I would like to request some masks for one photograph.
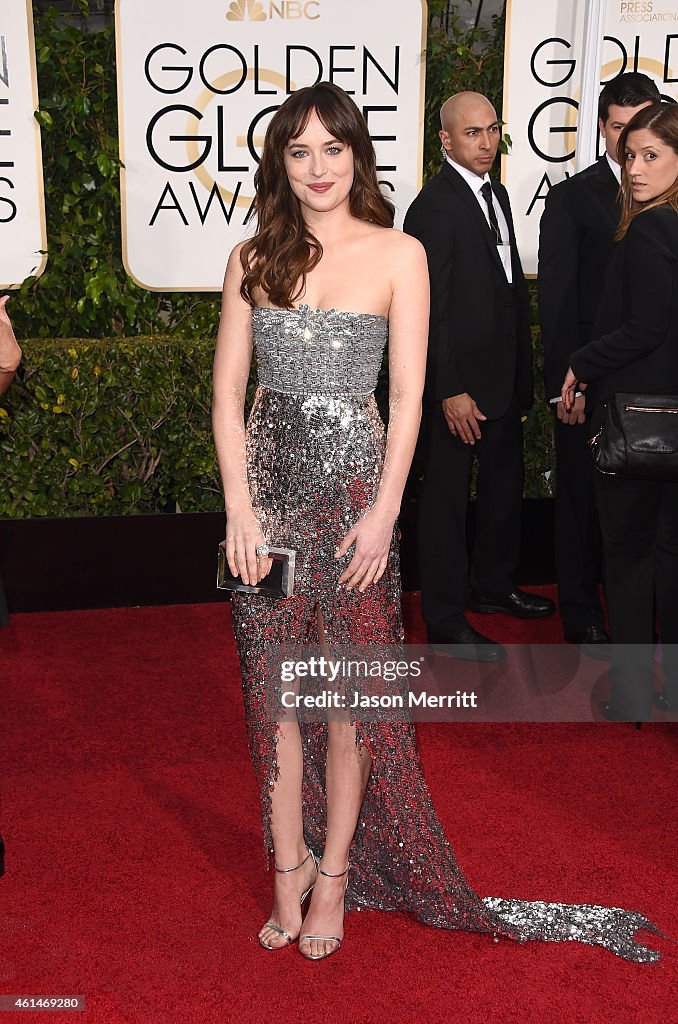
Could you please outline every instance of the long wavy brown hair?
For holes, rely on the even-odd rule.
[[[629,134],[635,131],[646,129],[650,131],[662,142],[671,148],[678,156],[678,105],[673,103],[657,102],[643,108],[635,114],[622,131],[619,137],[617,147],[617,160],[622,168],[621,195],[622,199],[622,217],[615,237],[618,241],[625,236],[633,219],[642,212],[667,203],[678,214],[678,177],[667,190],[652,200],[642,203],[634,200],[630,182],[626,168],[626,156]]]
[[[262,290],[274,307],[289,308],[303,294],[307,274],[316,267],[322,256],[322,246],[304,221],[300,202],[291,189],[284,163],[285,150],[290,141],[302,135],[314,110],[332,137],[350,147],[354,161],[354,178],[349,195],[349,211],[355,218],[387,227],[393,227],[394,207],[381,191],[377,179],[375,154],[365,119],[357,106],[343,90],[331,83],[321,82],[314,86],[303,88],[292,94],[275,113],[267,129],[261,161],[254,178],[256,194],[253,210],[257,217],[257,233],[243,245],[240,256],[243,268],[243,277],[240,290],[244,299],[254,307],[256,290]]]

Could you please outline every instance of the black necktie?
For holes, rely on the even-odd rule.
[[[488,180],[481,187],[481,192],[487,204],[490,224],[492,230],[495,237],[497,246],[502,244],[502,238],[497,217],[495,208],[493,202],[493,196],[491,184]]]

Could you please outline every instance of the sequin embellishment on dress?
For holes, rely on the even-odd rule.
[[[251,314],[259,383],[247,426],[246,455],[250,494],[267,542],[297,551],[295,595],[285,600],[233,595],[233,619],[241,665],[249,747],[261,790],[265,847],[271,851],[270,790],[277,777],[275,725],[266,712],[265,665],[270,644],[317,644],[317,613],[320,608],[329,644],[399,645],[403,640],[397,528],[384,577],[362,594],[337,587],[337,581],[349,559],[335,560],[335,547],[375,498],[384,457],[385,430],[373,395],[388,335],[388,323],[384,317],[355,312],[313,310],[304,305],[293,310],[256,307]],[[436,815],[422,770],[411,722],[356,722],[357,738],[371,752],[372,768],[353,843],[346,907],[412,912],[420,922],[441,928],[484,932],[517,940],[576,941],[603,946],[632,961],[651,962],[659,954],[635,941],[637,929],[660,933],[643,915],[614,908],[479,897],[466,882]],[[327,730],[323,723],[300,723],[304,756],[303,813],[307,842],[318,856],[322,853],[326,823],[324,778]]]

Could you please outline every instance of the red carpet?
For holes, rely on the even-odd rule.
[[[101,1024],[207,1024],[235,1021],[281,1024],[388,1024],[402,1022],[653,1024],[675,1020],[677,945],[656,939],[665,957],[658,965],[636,965],[619,960],[606,950],[578,945],[494,943],[488,936],[435,931],[402,916],[367,912],[348,916],[344,948],[326,964],[308,964],[293,949],[266,954],[256,944],[256,932],[270,910],[271,879],[263,872],[258,799],[246,749],[236,661],[227,604],[15,616],[0,638],[0,672],[3,683],[3,803],[1,827],[7,846],[7,874],[0,882],[0,993],[86,996],[85,1014],[22,1013],[22,1021],[79,1020]],[[675,727],[668,725],[525,725],[436,724],[419,727],[425,767],[441,819],[471,882],[481,894],[617,905],[640,910],[676,939]],[[557,622],[518,624],[510,639],[561,640]],[[410,638],[421,639],[415,606],[409,603]],[[508,639],[506,618],[493,618],[497,638]]]

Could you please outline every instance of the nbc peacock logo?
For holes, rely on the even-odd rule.
[[[233,0],[226,15],[226,19],[230,21],[263,21],[267,20],[267,15],[260,0]]]

